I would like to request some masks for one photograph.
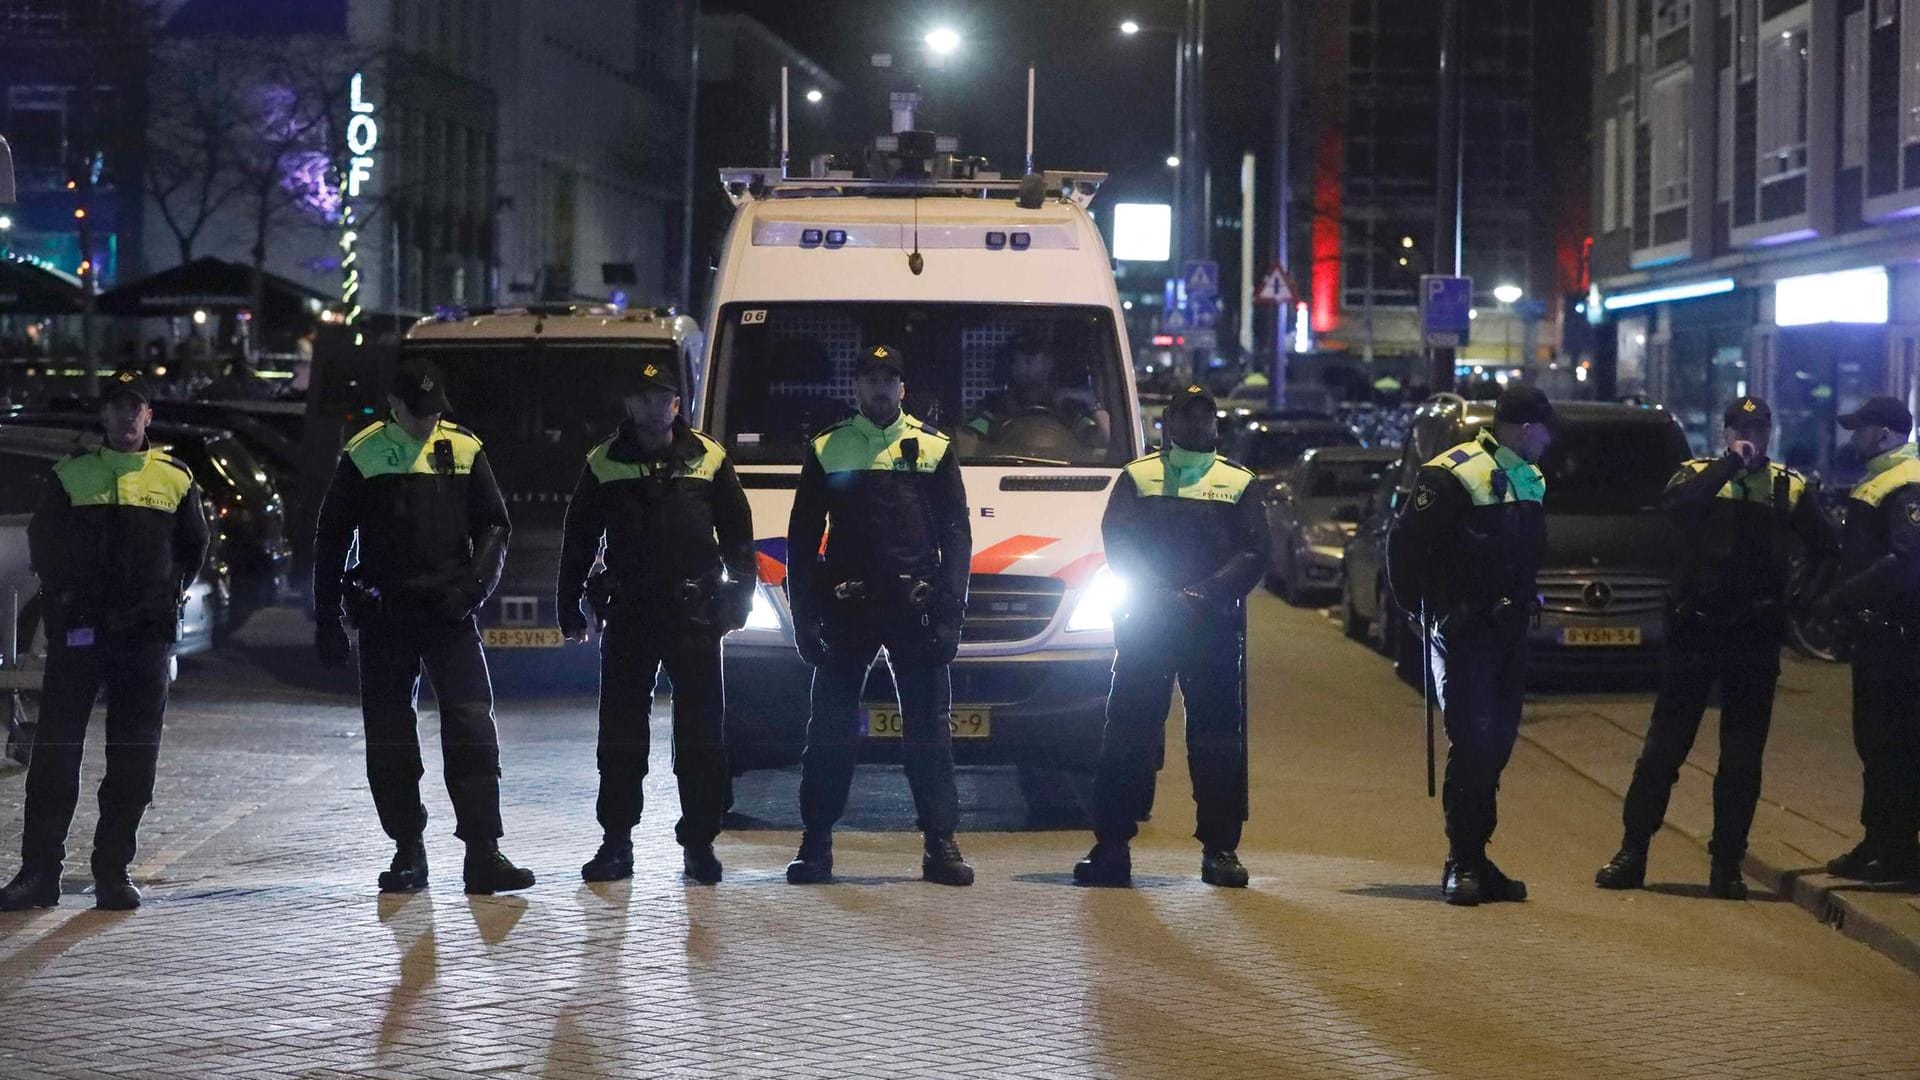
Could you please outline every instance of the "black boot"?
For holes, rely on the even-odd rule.
[[[631,878],[633,874],[633,851],[630,838],[609,836],[602,842],[594,857],[582,866],[581,874],[585,882],[607,882]]]
[[[956,841],[950,836],[936,836],[929,833],[925,839],[922,866],[923,879],[932,883],[953,886],[971,886],[974,881],[974,872],[972,867],[966,863]]]
[[[1077,884],[1094,886],[1125,887],[1131,885],[1131,862],[1129,845],[1125,842],[1113,843],[1097,842],[1085,857],[1074,865],[1073,876]]]
[[[471,895],[490,895],[530,888],[536,881],[532,871],[516,866],[492,843],[469,843],[463,869],[465,892]]]
[[[791,884],[821,884],[831,882],[833,878],[832,838],[830,833],[809,833],[804,833],[797,855],[786,867],[786,879]]]
[[[1234,850],[1204,849],[1201,867],[1201,878],[1205,884],[1229,888],[1244,888],[1248,884],[1249,876]]]
[[[1510,877],[1489,859],[1483,859],[1480,868],[1482,902],[1524,902],[1528,894],[1525,882]]]
[[[92,868],[95,884],[96,909],[114,911],[128,911],[137,909],[141,904],[141,891],[132,883],[126,866],[105,865],[94,861]]]
[[[1824,869],[1831,876],[1865,880],[1870,868],[1880,861],[1879,845],[1870,840],[1864,840],[1851,850],[1829,861]]]
[[[429,880],[428,865],[423,841],[419,837],[399,842],[389,869],[378,876],[379,890],[384,893],[407,893],[426,889]]]
[[[50,866],[37,867],[25,866],[0,890],[0,911],[19,911],[34,908],[51,908],[59,903],[61,880],[61,867],[57,864]]]
[[[1596,872],[1595,883],[1599,888],[1617,890],[1640,889],[1644,884],[1647,861],[1647,849],[1629,844],[1622,847],[1609,862]]]
[[[1475,906],[1483,901],[1483,883],[1481,875],[1481,860],[1467,860],[1451,858],[1444,864],[1442,887],[1444,900],[1449,904],[1456,906]]]
[[[1742,874],[1740,860],[1715,858],[1711,861],[1708,891],[1714,898],[1744,901],[1749,897],[1748,888]]]
[[[683,851],[683,875],[699,884],[711,885],[722,881],[723,867],[715,852],[712,843],[686,846]]]

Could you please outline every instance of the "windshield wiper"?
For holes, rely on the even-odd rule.
[[[1026,466],[1031,465],[1057,467],[1073,467],[1073,462],[1015,454],[992,454],[963,460],[963,464],[985,465],[1005,465]]]

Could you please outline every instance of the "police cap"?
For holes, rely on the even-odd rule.
[[[1867,400],[1856,411],[1838,416],[1838,423],[1843,429],[1852,430],[1871,425],[1883,426],[1895,433],[1904,434],[1913,429],[1913,418],[1907,407],[1899,399],[1889,396],[1877,396]]]
[[[103,400],[109,401],[122,396],[130,397],[142,404],[150,404],[151,400],[150,388],[146,380],[139,372],[131,370],[122,370],[115,373],[105,384]]]
[[[1764,400],[1753,396],[1743,396],[1732,401],[1724,411],[1724,423],[1726,427],[1741,430],[1771,428],[1772,418],[1770,407]]]
[[[875,344],[861,351],[856,358],[856,376],[875,370],[889,371],[898,377],[904,374],[904,354],[893,346],[882,344]]]
[[[1496,402],[1494,418],[1496,422],[1518,424],[1535,423],[1551,425],[1555,422],[1555,414],[1552,406],[1544,392],[1533,386],[1519,383],[1512,383],[1503,390]]]
[[[422,417],[447,413],[450,407],[445,388],[445,376],[435,364],[420,358],[410,358],[398,364],[392,386],[392,391],[412,414]]]
[[[1193,383],[1176,392],[1169,401],[1165,409],[1166,415],[1173,415],[1185,409],[1202,407],[1211,414],[1218,411],[1216,399],[1203,385]]]
[[[639,390],[661,390],[676,394],[679,393],[677,374],[671,365],[652,361],[643,364],[636,374],[636,380]]]

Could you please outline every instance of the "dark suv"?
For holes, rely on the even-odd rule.
[[[1689,453],[1683,430],[1664,409],[1637,405],[1559,402],[1556,439],[1540,464],[1546,476],[1547,550],[1536,582],[1544,610],[1530,634],[1536,668],[1580,673],[1607,670],[1650,671],[1657,667],[1672,574],[1673,526],[1657,505],[1666,483]],[[1493,402],[1466,400],[1451,394],[1430,398],[1413,414],[1402,457],[1369,501],[1366,517],[1346,551],[1341,619],[1349,637],[1370,639],[1406,673],[1417,670],[1419,630],[1416,619],[1392,602],[1384,567],[1385,540],[1395,509],[1411,490],[1416,472],[1426,462],[1492,423]]]

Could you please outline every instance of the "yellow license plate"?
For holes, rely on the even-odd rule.
[[[1570,646],[1631,647],[1642,645],[1641,629],[1637,627],[1568,627],[1561,630],[1560,644]]]
[[[483,633],[483,644],[489,648],[557,648],[563,645],[564,640],[560,630],[556,628],[486,628]]]
[[[955,709],[951,712],[953,737],[964,739],[983,739],[991,736],[991,718],[989,709]],[[898,710],[870,709],[866,712],[868,736],[878,738],[903,738],[904,718]]]

